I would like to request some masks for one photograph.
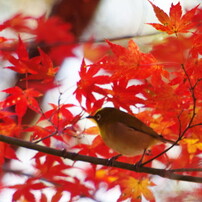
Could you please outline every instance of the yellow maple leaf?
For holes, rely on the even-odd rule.
[[[187,145],[187,149],[190,154],[191,154],[195,153],[198,149],[201,150],[202,150],[202,141],[201,143],[199,139],[194,139],[186,138],[188,139],[184,139],[183,142],[183,143]]]
[[[110,175],[110,171],[108,170],[102,169],[100,169],[96,171],[96,178],[104,180],[107,182],[111,182],[109,183],[116,181],[117,179],[117,177]]]

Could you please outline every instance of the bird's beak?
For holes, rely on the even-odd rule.
[[[90,115],[84,118],[93,119],[94,119],[94,116]]]

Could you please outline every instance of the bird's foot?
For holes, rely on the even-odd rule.
[[[142,160],[140,160],[134,164],[136,170],[137,169],[139,168],[142,167]]]
[[[108,158],[107,166],[112,166],[114,161],[116,160],[121,156],[123,155],[119,154],[115,156],[114,156],[109,159]]]
[[[145,153],[145,155],[150,156],[151,154],[151,150],[146,150]]]

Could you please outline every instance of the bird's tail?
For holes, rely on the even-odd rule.
[[[172,144],[179,145],[177,142],[177,141],[170,140],[165,138],[161,135],[160,136],[162,139],[161,140],[166,143],[166,142]]]

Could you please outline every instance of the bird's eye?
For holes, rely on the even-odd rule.
[[[96,115],[96,120],[99,121],[100,121],[101,117],[101,115],[99,114]]]

